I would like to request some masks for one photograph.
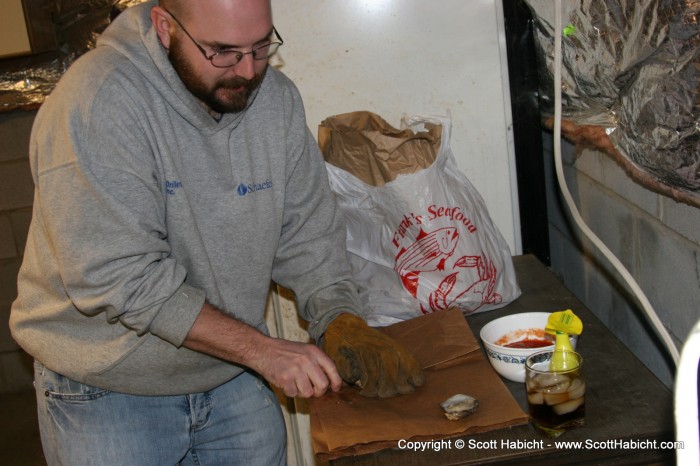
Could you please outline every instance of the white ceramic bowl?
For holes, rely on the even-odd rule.
[[[554,349],[554,337],[543,332],[550,314],[546,312],[530,312],[509,315],[493,320],[485,325],[480,331],[480,335],[490,362],[496,371],[504,378],[517,382],[525,382],[525,359],[531,354],[536,352]],[[505,345],[528,338],[539,339],[548,339],[552,341],[552,345],[532,348],[510,348]],[[570,339],[572,347],[576,348],[577,336],[571,335]]]

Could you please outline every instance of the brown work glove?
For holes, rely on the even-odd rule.
[[[424,375],[418,362],[412,354],[390,337],[367,325],[363,319],[354,314],[341,314],[329,324],[323,338],[322,348],[335,363],[339,373],[343,380],[350,384],[357,384],[361,389],[360,394],[369,397],[389,397],[399,394],[411,393],[424,382]]]

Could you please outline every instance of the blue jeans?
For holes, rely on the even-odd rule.
[[[110,465],[148,466],[193,465],[281,465],[286,463],[286,434],[281,410],[275,396],[262,380],[247,372],[208,392],[177,396],[137,396],[108,391],[82,384],[54,372],[35,361],[35,384],[37,396],[39,425],[44,452],[49,466]]]

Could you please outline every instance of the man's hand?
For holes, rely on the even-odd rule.
[[[315,345],[293,342],[267,336],[250,326],[205,303],[200,312],[183,344],[187,348],[205,353],[251,368],[272,384],[282,389],[287,396],[311,397],[323,395],[329,387],[334,391],[338,391],[342,384],[342,380],[332,360]]]
[[[341,388],[342,380],[332,360],[322,351],[314,345],[295,342],[279,339],[271,338],[269,344],[260,352],[259,357],[255,364],[256,370],[272,384],[282,389],[287,396],[292,397],[299,396],[305,398],[313,396],[318,397],[324,394],[329,387],[336,393]]]
[[[367,325],[364,320],[354,314],[341,314],[329,324],[323,338],[323,349],[335,363],[342,378],[350,384],[358,384],[361,388],[360,394],[369,397],[389,397],[399,394],[411,393],[424,382],[424,375],[418,361],[409,352],[390,337]]]

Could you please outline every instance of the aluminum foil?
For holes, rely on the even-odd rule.
[[[0,111],[9,111],[17,109],[33,110],[39,107],[50,93],[67,68],[81,55],[94,47],[97,38],[115,16],[129,6],[139,3],[144,0],[50,0],[49,7],[56,30],[58,49],[54,51],[32,56],[0,59]]]
[[[564,29],[562,44],[562,116],[579,125],[601,125],[606,127],[609,137],[620,153],[664,183],[694,192],[700,192],[700,26],[700,0],[564,0],[562,4]],[[554,3],[550,0],[525,0],[532,11],[536,27],[535,40],[538,53],[541,87],[540,92],[543,111],[551,115],[552,109],[554,30]]]

